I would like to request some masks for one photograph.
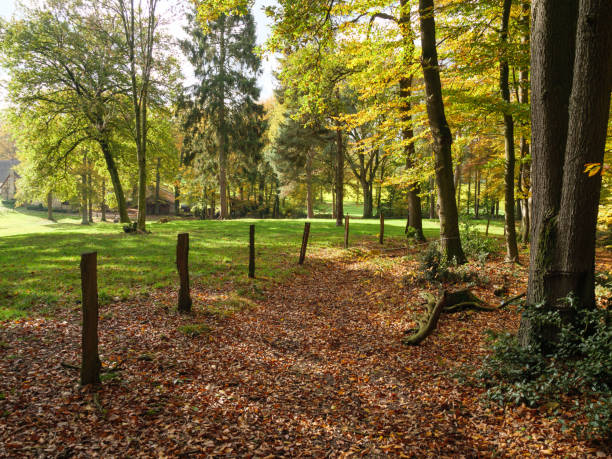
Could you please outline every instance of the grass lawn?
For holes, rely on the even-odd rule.
[[[80,296],[79,255],[86,251],[98,251],[98,280],[101,305],[110,302],[114,297],[125,298],[146,294],[151,289],[176,285],[175,248],[177,233],[190,232],[190,273],[192,281],[217,289],[231,282],[230,289],[239,292],[249,290],[252,283],[246,277],[248,261],[248,225],[256,223],[256,283],[282,278],[299,269],[296,262],[299,252],[304,220],[173,221],[168,223],[150,223],[147,228],[153,233],[149,235],[126,235],[119,224],[99,223],[86,227],[80,226],[78,217],[61,215],[57,223],[49,223],[42,212],[0,209],[0,321],[35,314],[52,314],[54,308],[65,306],[73,307]],[[309,244],[314,247],[341,247],[343,239],[343,228],[336,227],[332,220],[313,220]],[[363,239],[376,240],[379,228],[377,220],[355,220],[351,221],[351,241],[356,244]],[[386,220],[385,237],[403,237],[405,220]],[[438,222],[426,220],[424,224],[426,236],[435,238],[438,233]],[[504,232],[500,222],[492,222],[491,233],[499,235]],[[485,222],[478,222],[478,228],[483,231]]]

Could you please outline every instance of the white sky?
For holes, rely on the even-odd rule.
[[[261,101],[265,100],[272,96],[275,83],[273,73],[277,65],[277,60],[272,56],[264,56],[262,60],[262,73],[258,79],[258,84],[261,89]],[[257,28],[257,41],[258,45],[262,45],[269,36],[271,23],[263,11],[264,7],[275,4],[275,0],[255,0],[255,5],[253,11]],[[12,17],[15,12],[16,4],[16,0],[0,0],[0,16],[7,19]],[[170,30],[173,34],[179,36],[183,33],[181,29],[183,21],[178,17],[176,23],[171,25]],[[4,96],[3,91],[0,91],[0,106],[4,106]],[[185,68],[183,72],[185,76],[189,76],[191,73],[190,69]],[[0,68],[0,80],[6,76]],[[183,65],[187,66],[189,65],[186,61]]]

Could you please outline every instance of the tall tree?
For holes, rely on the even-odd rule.
[[[232,146],[230,134],[240,121],[240,108],[249,105],[254,105],[259,96],[259,90],[256,85],[256,77],[260,70],[260,59],[255,52],[256,41],[254,20],[251,13],[241,14],[221,14],[206,23],[204,30],[195,12],[189,15],[189,24],[186,29],[190,39],[181,42],[181,47],[194,68],[194,72],[197,83],[191,87],[192,98],[189,102],[190,112],[187,125],[187,129],[198,130],[203,118],[207,118],[207,124],[215,130],[219,177],[220,215],[222,219],[229,218],[228,199],[228,154]]]
[[[506,260],[514,262],[518,262],[518,251],[516,234],[514,186],[515,178],[514,121],[512,114],[509,112],[510,98],[509,71],[509,65],[507,55],[508,34],[512,0],[504,0],[503,5],[500,35],[500,61],[499,63],[500,75],[499,81],[501,96],[506,105],[503,117],[504,121],[505,155],[504,193],[505,207],[505,226],[506,248]]]
[[[465,263],[466,259],[461,244],[458,221],[458,213],[456,204],[451,151],[452,137],[445,115],[437,51],[433,0],[419,0],[419,10],[422,52],[422,65],[425,83],[427,113],[432,136],[435,161],[435,175],[439,199],[440,243],[443,254],[450,260],[454,260],[458,263]]]
[[[57,117],[69,117],[73,121],[60,124],[65,130],[63,139],[72,139],[73,144],[64,151],[71,154],[80,143],[90,140],[97,142],[103,155],[112,182],[121,221],[129,222],[124,194],[117,166],[118,152],[111,149],[111,140],[120,121],[121,97],[125,87],[120,70],[121,56],[116,46],[118,30],[114,21],[100,9],[95,1],[57,0],[42,7],[24,8],[22,20],[3,23],[1,41],[2,59],[11,80],[9,95],[12,105],[11,109],[17,117],[33,118],[50,121]]]
[[[529,305],[545,304],[548,308],[559,308],[562,313],[562,320],[570,321],[574,319],[563,306],[562,298],[572,293],[581,307],[587,310],[594,307],[594,274],[595,234],[602,175],[589,176],[585,171],[585,164],[603,162],[612,82],[612,10],[607,0],[569,0],[565,1],[535,0],[532,6],[531,64],[532,124],[532,185],[533,203],[531,240],[532,246],[527,300]],[[520,342],[526,346],[538,339],[545,343],[555,339],[555,330],[537,330],[527,318],[523,316],[519,333]]]
[[[137,227],[139,231],[144,232],[146,228],[147,160],[148,113],[150,100],[152,72],[154,71],[155,48],[159,43],[159,37],[157,33],[159,19],[157,10],[158,0],[137,0],[136,5],[134,0],[114,0],[113,6],[121,21],[124,36],[123,47],[128,65],[126,72],[129,78],[131,99],[134,119],[134,129],[133,134],[136,145],[138,172],[138,208]]]

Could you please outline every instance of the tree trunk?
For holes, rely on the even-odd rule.
[[[509,73],[509,67],[506,48],[508,43],[508,32],[512,0],[504,0],[503,7],[501,32],[500,35],[500,46],[502,50],[500,61],[500,90],[502,99],[507,105],[504,115],[505,161],[504,183],[505,213],[506,251],[506,260],[512,262],[518,262],[518,250],[516,238],[515,209],[514,189],[515,167],[514,136],[514,120],[509,110],[510,100]]]
[[[221,28],[220,43],[220,69],[221,67],[220,77],[221,85],[218,97],[221,102],[219,105],[219,115],[217,130],[217,134],[219,154],[219,179],[220,201],[220,218],[225,219],[229,218],[228,194],[227,175],[227,159],[228,149],[226,119],[225,92],[225,87],[224,83],[225,75],[226,45],[225,32],[225,19],[222,15],[220,27]]]
[[[335,221],[337,213],[336,204],[336,199],[335,186],[333,190],[332,188],[332,217]]]
[[[596,307],[594,289],[594,268],[597,219],[602,180],[601,172],[591,177],[584,172],[585,164],[597,163],[603,165],[610,104],[610,92],[612,85],[612,9],[609,0],[581,0],[577,29],[575,63],[569,111],[569,122],[561,191],[561,204],[557,221],[557,235],[555,247],[555,272],[544,280],[553,300],[574,293],[583,309],[591,309]]]
[[[429,206],[429,219],[433,219],[437,218],[436,211],[436,197],[434,180],[432,178],[430,181]]]
[[[336,226],[342,226],[344,211],[343,207],[344,189],[344,151],[342,131],[338,120],[336,123],[336,134],[337,138],[336,159],[335,193],[336,197]]]
[[[56,221],[55,220],[53,216],[53,195],[51,191],[50,190],[47,194],[47,216],[48,220],[52,221]]]
[[[306,177],[307,197],[306,202],[307,200],[307,218],[311,219],[314,218],[313,195],[312,172],[312,153],[309,151],[306,163]]]
[[[126,202],[124,193],[114,159],[112,155],[109,143],[104,139],[98,141],[99,145],[100,145],[111,180],[117,204],[119,217],[121,223],[131,223],[128,215]]]
[[[88,183],[87,178],[87,160],[85,155],[83,161],[83,170],[81,174],[81,225],[89,225],[88,214],[88,198],[87,187]]]
[[[156,173],[155,196],[155,204],[154,211],[155,215],[160,215],[160,166],[161,160],[158,156],[157,160],[156,169]]]
[[[368,183],[366,179],[361,181],[362,186],[363,200],[364,198],[363,209],[363,218],[372,218],[373,214],[373,195],[372,182]]]
[[[93,223],[93,184],[91,170],[91,164],[88,160],[88,171],[87,176],[88,186],[87,190],[88,202],[88,219],[89,223]]]
[[[471,172],[468,172],[468,183],[467,198],[466,209],[466,213],[469,217],[470,213],[471,191]]]
[[[416,151],[414,143],[414,133],[413,122],[411,113],[411,92],[413,76],[411,76],[400,79],[400,97],[403,103],[401,108],[403,121],[402,134],[403,139],[406,144],[404,148],[406,159],[406,166],[407,170],[413,169],[416,158]],[[420,183],[417,181],[409,184],[408,189],[408,227],[413,228],[414,236],[417,241],[425,241],[422,225],[422,216],[420,192]],[[403,64],[409,69],[414,58],[414,48],[412,28],[411,29],[410,6],[408,0],[401,0],[400,21],[400,28],[402,35],[403,48],[402,53]]]
[[[466,263],[466,258],[461,245],[454,185],[451,149],[452,136],[445,117],[436,45],[434,11],[434,0],[419,0],[419,11],[421,31],[422,63],[425,85],[427,110],[430,128],[434,141],[435,176],[438,188],[440,209],[440,242],[441,250],[448,260],[455,260],[458,264]]]
[[[531,50],[531,70],[532,168],[531,173],[532,183],[531,244],[527,305],[533,305],[556,300],[557,292],[553,292],[547,281],[554,269],[553,263],[556,245],[555,226],[560,206],[563,172],[569,117],[569,102],[572,85],[578,5],[578,0],[535,0],[532,5]],[[519,331],[519,340],[523,346],[529,345],[533,340],[537,331],[523,314]]]
[[[521,208],[521,219],[520,240],[524,243],[529,243],[530,218],[529,193],[529,165],[525,163],[529,154],[529,146],[526,138],[523,136],[521,139],[521,161],[519,177],[520,204]]]
[[[480,203],[480,199],[481,183],[480,170],[476,168],[475,175],[475,189],[474,212],[475,218],[479,218]]]
[[[521,226],[519,239],[524,243],[529,243],[530,225],[530,214],[531,212],[529,203],[530,185],[530,167],[531,163],[528,159],[529,153],[529,142],[525,135],[522,135],[520,145],[520,163],[518,189],[520,194],[521,220]],[[529,71],[526,66],[520,69],[520,91],[519,95],[521,104],[529,104]],[[521,5],[522,9],[522,21],[524,21],[526,27],[529,23],[529,0],[523,0]],[[527,44],[529,40],[529,36],[527,32],[521,39],[522,44]]]
[[[105,179],[102,180],[101,193],[101,221],[106,223],[106,183]]]

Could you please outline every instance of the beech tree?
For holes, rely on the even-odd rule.
[[[433,0],[419,0],[419,10],[422,52],[422,66],[425,83],[426,103],[429,124],[433,139],[433,146],[435,161],[435,176],[439,199],[440,241],[442,253],[450,260],[454,260],[458,263],[465,263],[466,259],[461,244],[458,221],[458,212],[455,197],[455,190],[453,178],[452,155],[451,151],[452,137],[445,114],[436,44],[436,38]]]
[[[572,293],[583,310],[595,308],[594,277],[595,239],[598,208],[602,179],[601,174],[588,175],[584,169],[590,164],[603,164],[610,103],[610,94],[612,79],[612,8],[607,0],[570,0],[561,2],[552,0],[533,0],[532,9],[531,57],[532,131],[532,183],[533,201],[530,268],[527,300],[529,305],[543,305],[561,310],[563,320],[574,320],[562,300]],[[537,330],[527,318],[523,316],[519,332],[520,341],[525,347],[539,339],[544,343],[554,338],[555,330]]]
[[[39,119],[42,123],[61,116],[72,121],[59,124],[65,130],[60,137],[65,145],[64,153],[71,154],[80,143],[92,140],[98,144],[112,182],[121,222],[129,222],[124,194],[117,165],[118,152],[112,150],[111,139],[121,120],[120,114],[122,109],[120,95],[126,89],[120,72],[121,56],[114,44],[118,31],[113,20],[101,12],[96,3],[70,0],[59,0],[40,7],[23,8],[23,20],[2,23],[1,49],[3,65],[7,68],[11,82],[9,90],[10,109],[17,118]],[[69,138],[72,144],[66,144]]]

